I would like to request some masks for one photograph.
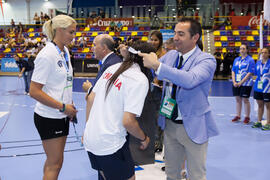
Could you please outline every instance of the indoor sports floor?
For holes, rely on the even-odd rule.
[[[241,122],[237,123],[231,123],[231,120],[235,114],[235,101],[231,93],[231,83],[228,81],[214,81],[212,87],[209,100],[221,135],[211,138],[209,142],[207,160],[207,180],[269,180],[270,154],[270,131],[265,131],[251,128],[252,123],[245,125]],[[38,180],[42,178],[43,165],[45,158],[39,137],[33,122],[33,111],[35,104],[35,100],[28,96],[23,94],[23,80],[16,77],[4,76],[0,76],[0,143],[2,147],[0,151],[0,180]],[[87,155],[83,148],[77,140],[72,123],[66,145],[63,166],[58,180],[97,180],[97,174],[95,170],[91,169],[90,163]],[[141,166],[136,168],[136,180],[165,180],[165,173],[159,169],[164,165],[162,155],[156,154],[156,164]],[[85,106],[84,93],[81,92],[81,85],[84,79],[76,79],[74,82],[74,101],[78,110],[78,118],[79,122],[76,126],[78,136],[82,135],[85,122]],[[256,121],[256,113],[254,110],[254,102],[251,97],[252,110],[251,117],[252,121]]]

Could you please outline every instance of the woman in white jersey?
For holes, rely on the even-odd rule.
[[[77,112],[72,102],[72,84],[73,80],[72,73],[72,67],[70,61],[70,56],[67,48],[65,47],[73,40],[76,29],[76,21],[71,17],[64,15],[59,15],[46,22],[43,26],[43,31],[50,40],[37,56],[35,62],[35,66],[30,87],[30,95],[38,101],[35,107],[34,114],[34,122],[42,141],[43,147],[47,157],[44,166],[44,171],[43,180],[57,180],[63,161],[64,148],[69,130],[69,120],[75,116]]]
[[[86,120],[87,121],[84,136],[84,144],[87,151],[93,168],[99,171],[99,179],[116,180],[128,180],[135,179],[134,170],[134,163],[130,153],[128,139],[128,133],[139,139],[141,143],[141,150],[147,148],[150,139],[141,129],[136,119],[136,116],[140,116],[144,105],[144,101],[149,89],[149,81],[146,76],[152,74],[143,65],[142,58],[138,56],[135,52],[130,49],[127,51],[126,47],[121,46],[121,53],[124,58],[124,61],[109,67],[103,74],[94,87],[89,99],[90,108],[87,109]],[[148,53],[155,51],[152,45],[146,42],[136,41],[132,46],[135,50]]]

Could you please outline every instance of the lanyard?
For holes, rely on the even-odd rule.
[[[267,63],[269,62],[267,60],[263,66],[263,62],[261,60],[261,63],[259,67],[260,69],[260,80],[263,75],[263,72],[265,68]]]
[[[179,68],[182,69],[182,67],[184,67],[185,64],[186,64],[186,63],[193,54],[192,54],[187,58],[187,60],[183,60],[184,62],[183,65]],[[179,55],[177,56],[176,63],[175,64],[174,67],[176,67],[177,69],[178,63],[179,63]],[[183,55],[182,55],[183,56]],[[183,58],[184,58],[184,57]]]
[[[55,46],[63,61],[65,68],[67,71],[68,73],[69,71],[69,64],[68,66],[69,63],[68,59],[68,55],[65,51],[65,49],[63,53],[58,46],[57,46],[55,42],[52,41],[52,42]],[[63,60],[64,59],[66,60]]]

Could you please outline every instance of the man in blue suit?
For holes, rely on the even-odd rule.
[[[88,92],[87,96],[88,94],[89,96],[90,92],[95,84],[101,76],[106,69],[110,66],[120,62],[122,62],[121,58],[113,52],[114,50],[114,41],[112,37],[110,35],[106,34],[101,34],[97,36],[96,36],[93,42],[94,47],[93,48],[93,52],[95,56],[95,58],[101,61],[101,64],[100,69],[95,79],[92,84],[88,81],[84,82],[83,85],[83,89]]]
[[[182,18],[175,27],[175,32],[174,39],[176,50],[172,50],[158,60],[154,53],[148,54],[140,53],[139,55],[143,56],[145,66],[152,69],[156,72],[157,78],[164,81],[163,88],[161,111],[162,116],[159,119],[159,124],[164,130],[164,137],[166,169],[167,180],[176,180],[180,179],[181,166],[186,156],[188,174],[190,180],[206,180],[206,158],[208,143],[208,138],[217,135],[218,131],[212,115],[210,106],[208,100],[208,96],[210,89],[216,66],[216,62],[214,57],[201,51],[197,44],[202,34],[201,25],[195,20],[188,18]]]

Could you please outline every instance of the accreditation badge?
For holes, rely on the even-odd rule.
[[[236,74],[236,81],[239,82],[241,81],[241,74]]]
[[[262,81],[258,81],[257,88],[259,89],[263,89],[263,82]]]
[[[68,104],[72,104],[72,91],[73,83],[73,79],[72,75],[68,74],[67,76],[66,85],[63,90],[63,92],[62,99],[63,103]]]
[[[174,109],[176,106],[176,100],[175,100],[171,98],[164,98],[164,100],[161,106],[160,110],[160,114],[161,114],[170,119],[171,119],[172,113]]]

